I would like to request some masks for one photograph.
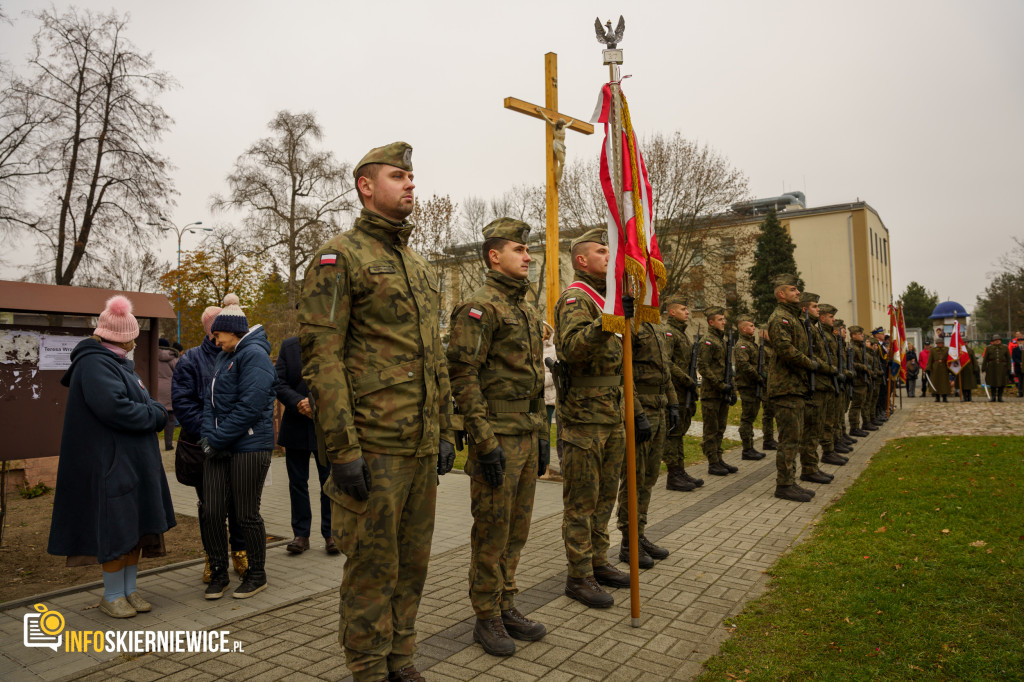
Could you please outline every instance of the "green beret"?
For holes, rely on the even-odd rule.
[[[725,315],[725,310],[721,307],[716,306],[712,306],[705,309],[704,312],[706,319],[709,319],[716,315]]]
[[[799,286],[799,280],[797,276],[790,274],[779,274],[773,280],[773,287],[788,286]]]
[[[814,293],[808,292],[802,292],[799,299],[800,303],[818,302],[820,297],[819,295]]]
[[[607,246],[608,242],[608,236],[606,228],[595,228],[587,231],[578,237],[572,240],[570,247],[573,249],[578,245],[587,242],[595,242]]]
[[[482,229],[482,234],[485,239],[498,238],[526,245],[529,234],[531,228],[528,224],[522,221],[510,218],[505,217],[494,220]]]
[[[861,333],[865,332],[862,326],[858,325],[853,325],[848,328],[848,331],[852,334]]]
[[[358,172],[361,167],[370,164],[384,164],[393,166],[409,172],[413,171],[411,157],[413,148],[407,143],[400,141],[372,149],[357,163],[353,170],[354,177],[358,177]]]
[[[666,308],[672,305],[680,305],[688,307],[688,301],[686,297],[680,294],[674,294],[667,297],[663,300],[663,304]]]
[[[838,310],[837,308],[831,305],[826,303],[826,304],[819,304],[819,310],[821,314],[830,315],[834,315]]]
[[[736,316],[735,321],[737,325],[743,322],[749,322],[754,323],[754,318],[750,315],[744,314]]]
[[[839,318],[835,318],[833,326],[836,327],[844,327],[845,325],[844,320],[843,320]]]

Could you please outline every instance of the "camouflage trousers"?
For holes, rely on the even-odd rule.
[[[322,490],[331,500],[333,537],[346,558],[340,592],[340,625],[339,640],[354,680],[378,680],[413,663],[416,646],[415,622],[427,572],[433,531],[438,477],[435,458],[392,455],[364,452],[363,457],[370,471],[371,483],[368,501],[358,501],[340,492],[329,477]]]
[[[652,491],[659,477],[665,447],[668,426],[666,408],[644,405],[644,411],[652,427],[652,439],[636,446],[636,462],[637,514],[639,534],[643,535],[646,527],[647,517]],[[624,457],[621,469],[617,503],[617,528],[625,536],[628,532],[628,499],[627,462]]]
[[[774,435],[774,424],[775,418],[773,405],[770,400],[762,399],[762,424],[763,440],[768,441],[775,440]],[[766,391],[763,391],[762,395],[766,395]]]
[[[625,429],[623,424],[594,424],[566,423],[563,428],[563,504],[564,508],[562,530],[566,550],[569,578],[581,578],[593,575],[593,566],[607,565],[609,544],[608,523],[614,506],[625,449]]]
[[[753,433],[753,425],[761,406],[761,399],[757,397],[756,392],[752,390],[748,391],[744,390],[739,393],[742,407],[741,412],[741,423],[739,428],[739,432],[743,449],[753,449],[754,436]]]
[[[727,400],[707,398],[702,400],[703,437],[702,442],[702,450],[709,464],[721,462],[723,453],[722,444],[730,406]]]
[[[805,420],[804,415],[805,401],[803,397],[792,395],[778,396],[771,399],[778,425],[779,437],[779,444],[776,455],[777,477],[777,486],[792,486],[796,480],[796,459],[800,450]]]
[[[879,382],[876,380],[874,387],[869,389],[869,393],[865,398],[861,413],[863,422],[866,423],[874,419],[876,415],[877,406],[879,394]]]
[[[822,423],[825,392],[815,390],[812,397],[804,400],[804,421],[800,449],[801,474],[809,474],[819,470],[819,458],[817,448],[822,436]]]
[[[663,460],[667,466],[674,467],[681,467],[685,465],[684,458],[684,438],[692,422],[692,418],[696,411],[696,403],[692,401],[689,411],[685,411],[685,402],[680,405],[681,419],[681,424],[678,430],[666,436],[666,442]]]
[[[477,618],[488,619],[500,616],[500,612],[512,608],[517,590],[515,575],[521,551],[528,538],[531,521],[538,470],[538,439],[536,433],[495,434],[506,458],[502,488],[492,488],[475,468],[472,457],[465,469],[470,476],[471,511],[474,521],[471,532],[471,554],[469,574],[470,599]]]
[[[850,405],[850,399],[847,392],[847,388],[843,387],[835,402],[835,408],[834,417],[836,425],[834,433],[837,439],[847,435],[847,426],[846,415]]]
[[[822,392],[818,391],[815,397],[815,401],[819,409],[821,425],[819,442],[822,449],[822,456],[834,451],[835,440],[838,436],[838,428],[836,418],[836,407],[839,401],[839,396],[833,391]]]
[[[854,385],[853,398],[850,402],[848,417],[849,421],[849,428],[852,430],[860,428],[862,421],[863,407],[868,394],[868,387],[864,385]]]

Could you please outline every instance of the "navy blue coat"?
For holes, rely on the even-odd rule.
[[[162,429],[168,416],[162,405],[151,397],[134,370],[134,363],[117,355],[91,337],[79,343],[71,354],[72,363],[60,382],[70,388],[66,406],[48,548],[50,554],[62,556],[96,556],[99,563],[110,561],[130,552],[144,535],[162,533],[176,525],[168,484],[163,468],[156,432]]]
[[[273,450],[273,411],[277,374],[269,356],[271,347],[263,327],[258,325],[240,340],[232,352],[223,352],[216,358],[204,410],[202,434],[215,449],[242,453]]]
[[[187,350],[179,359],[175,367],[172,379],[172,408],[178,421],[186,433],[182,437],[188,442],[197,443],[202,432],[203,414],[215,360],[221,353],[221,349],[207,336],[200,346]]]
[[[282,342],[278,357],[275,365],[278,378],[276,389],[277,399],[284,405],[285,411],[281,421],[277,443],[283,448],[316,452],[317,445],[314,421],[300,412],[297,407],[298,403],[309,396],[309,390],[302,376],[302,365],[300,347],[298,337],[289,337]]]

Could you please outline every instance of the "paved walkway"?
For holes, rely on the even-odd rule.
[[[473,616],[466,589],[470,519],[467,477],[455,473],[442,479],[430,570],[417,624],[419,635],[418,667],[431,680],[648,680],[687,679],[729,634],[725,622],[766,588],[765,570],[807,533],[822,510],[857,477],[885,439],[902,433],[907,410],[859,444],[847,467],[828,467],[837,477],[831,486],[816,486],[819,495],[808,505],[774,499],[774,459],[740,463],[738,449],[725,454],[741,471],[726,478],[704,476],[707,484],[693,493],[675,493],[658,486],[652,500],[647,536],[672,551],[671,557],[641,575],[642,626],[631,628],[628,590],[614,590],[616,606],[606,611],[590,610],[564,596],[565,558],[561,535],[561,485],[542,481],[538,486],[532,533],[518,571],[520,610],[547,624],[549,634],[540,642],[521,644],[515,656],[504,659],[489,656],[472,643]],[[228,630],[245,652],[221,654],[150,654],[126,661],[108,654],[75,654],[22,646],[23,618],[31,607],[11,608],[0,614],[0,675],[1,679],[182,680],[197,682],[213,679],[266,680],[348,679],[338,641],[338,593],[343,557],[328,557],[315,540],[313,549],[297,558],[286,554],[283,544],[268,551],[269,588],[249,600],[203,600],[199,564],[140,576],[140,590],[154,605],[154,612],[116,623],[94,609],[102,591],[95,588],[41,601],[64,615],[69,629]],[[262,507],[269,532],[290,538],[287,486],[283,459],[275,459]],[[187,513],[195,509],[192,491],[173,484],[176,509]]]

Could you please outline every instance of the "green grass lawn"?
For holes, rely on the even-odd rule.
[[[811,540],[780,559],[769,571],[773,578],[770,591],[729,622],[737,628],[718,656],[708,660],[700,680],[937,680],[1020,679],[1024,672],[1024,533],[1024,437],[927,437],[891,441],[875,457],[870,467],[825,514]]]

